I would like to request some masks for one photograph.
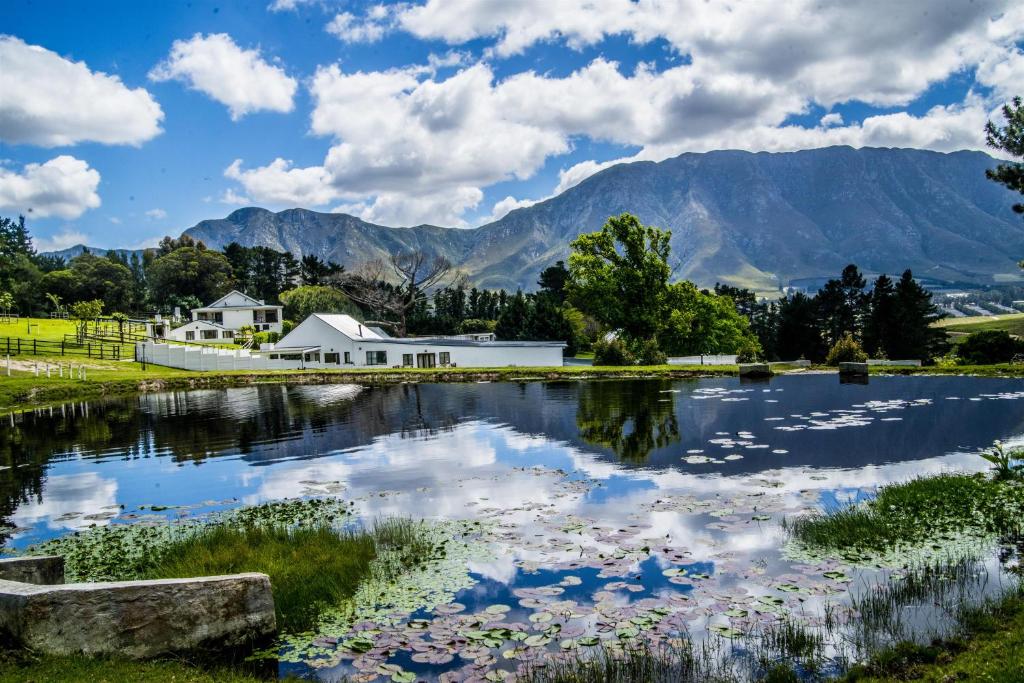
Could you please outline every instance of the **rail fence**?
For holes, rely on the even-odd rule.
[[[72,339],[65,338],[59,341],[53,340],[42,340],[34,338],[6,337],[0,337],[0,354],[11,356],[20,355],[49,356],[79,356],[99,359],[118,360],[122,359],[122,346],[118,344],[108,344],[100,342],[86,341],[78,342],[72,335]]]

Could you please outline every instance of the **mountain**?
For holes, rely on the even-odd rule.
[[[246,246],[264,245],[302,255],[312,253],[351,267],[364,260],[415,247],[445,256],[466,272],[475,285],[491,288],[532,288],[541,269],[568,255],[568,243],[578,234],[598,229],[609,216],[631,211],[645,223],[672,230],[672,257],[676,275],[708,286],[719,280],[768,292],[797,281],[833,276],[851,261],[867,272],[896,274],[909,267],[919,276],[943,282],[987,284],[1020,278],[1015,262],[1024,256],[1024,222],[1009,209],[1016,195],[985,178],[984,171],[998,162],[982,152],[941,153],[911,149],[832,147],[787,153],[724,151],[685,154],[664,161],[620,164],[601,171],[551,199],[513,211],[498,221],[469,230],[424,225],[402,229],[375,225],[352,216],[293,209],[276,213],[257,208],[239,209],[224,219],[202,221],[185,232],[217,249],[234,240]]]

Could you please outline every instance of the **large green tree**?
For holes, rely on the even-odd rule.
[[[665,308],[670,270],[668,263],[670,232],[644,225],[633,215],[625,213],[609,219],[599,231],[580,235],[570,244],[568,298],[576,308],[591,315],[609,329],[619,331],[628,344],[638,344],[655,337],[665,320]]]
[[[201,244],[180,247],[155,259],[147,268],[146,277],[152,297],[157,304],[169,305],[174,301],[193,297],[204,304],[210,303],[229,291],[231,284],[231,267],[223,254],[207,249]]]
[[[362,319],[362,315],[357,306],[350,301],[344,294],[335,288],[324,286],[304,285],[283,292],[280,296],[281,302],[284,306],[284,317],[289,320],[300,322],[313,313],[341,313],[351,315]]]
[[[45,293],[56,295],[69,302],[100,300],[109,312],[130,310],[132,302],[133,278],[130,269],[118,260],[85,252],[71,260],[66,269],[49,272],[42,279],[42,287]]]
[[[999,126],[990,120],[985,127],[987,145],[1006,153],[1017,160],[1000,164],[994,169],[986,170],[986,176],[1012,190],[1024,195],[1024,103],[1021,96],[1013,97],[1012,102],[1004,105],[1002,109],[1005,125]],[[1016,203],[1012,208],[1016,212],[1024,215],[1024,203]]]

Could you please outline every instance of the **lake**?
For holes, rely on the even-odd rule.
[[[383,387],[266,385],[235,389],[150,394],[35,411],[3,419],[0,429],[0,515],[6,548],[17,549],[94,525],[186,519],[243,505],[296,497],[336,495],[354,503],[360,520],[396,515],[477,524],[474,543],[439,573],[420,577],[352,620],[331,624],[309,642],[289,641],[282,650],[281,671],[316,672],[328,681],[348,672],[372,681],[381,663],[393,663],[429,677],[472,678],[515,667],[551,649],[570,648],[631,628],[704,637],[772,618],[773,609],[797,610],[814,625],[829,601],[843,601],[852,584],[869,580],[874,570],[787,555],[781,518],[865,499],[880,484],[950,470],[980,471],[987,465],[975,453],[995,441],[1024,442],[1024,381],[1013,379],[954,377],[872,377],[868,384],[841,384],[835,374],[806,374],[755,382],[725,379],[396,385]],[[522,653],[479,636],[497,625],[538,635]],[[342,646],[359,632],[373,645],[354,653]],[[434,646],[445,637],[459,642],[454,653]]]

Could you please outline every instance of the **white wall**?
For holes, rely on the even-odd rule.
[[[459,367],[549,367],[562,365],[562,350],[558,347],[479,347],[447,346],[443,344],[410,345],[378,342],[353,344],[352,365],[322,363],[323,355],[331,346],[324,346],[320,357],[322,362],[276,359],[271,359],[271,352],[254,353],[244,349],[190,346],[141,342],[137,344],[136,358],[154,364],[191,370],[209,371],[220,370],[248,370],[357,368],[385,370],[402,364],[402,353],[437,353],[436,363],[440,363],[439,352],[446,351],[451,354],[451,363]],[[388,355],[386,366],[366,366],[366,351],[385,350]],[[343,361],[343,351],[339,351],[339,359]]]
[[[170,339],[191,343],[202,344],[213,344],[234,343],[233,336],[224,338],[223,333],[226,331],[215,326],[202,321],[193,321],[169,331],[166,336]],[[211,339],[206,339],[202,338],[202,331],[211,330],[216,331],[218,337]],[[194,332],[194,339],[186,339],[186,332]]]

